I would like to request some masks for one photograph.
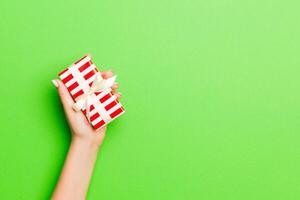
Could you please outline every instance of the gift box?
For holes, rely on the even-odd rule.
[[[112,86],[116,78],[115,76],[108,79],[103,79],[100,72],[92,61],[90,55],[86,55],[58,74],[61,80],[67,88],[75,102],[72,108],[76,111],[82,111],[86,116],[89,122],[90,122],[94,129],[99,129],[106,125],[124,113],[124,109],[119,101],[118,101],[116,96],[112,94],[111,86]]]

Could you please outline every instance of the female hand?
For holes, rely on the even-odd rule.
[[[94,130],[88,121],[86,117],[82,112],[78,112],[74,111],[72,107],[74,103],[74,102],[67,89],[63,83],[61,81],[57,80],[53,80],[53,84],[58,88],[59,95],[64,108],[64,109],[66,116],[68,122],[72,133],[72,139],[78,140],[83,140],[89,142],[98,146],[101,145],[105,136],[106,130],[106,126],[98,130]],[[121,93],[117,93],[118,85],[116,82],[112,87],[112,93],[116,95],[118,99],[119,98],[121,97]],[[105,79],[109,78],[113,76],[113,74],[111,71],[101,72],[102,77]]]
[[[54,200],[68,199],[77,200],[81,200],[85,199],[97,155],[99,147],[102,143],[105,136],[106,126],[98,130],[94,130],[88,121],[85,115],[81,112],[75,112],[72,107],[74,102],[67,89],[61,81],[57,80],[52,80],[53,84],[58,88],[59,95],[72,133],[72,139],[68,153],[58,182],[51,199]],[[105,79],[112,77],[113,75],[112,71],[102,72],[102,77]],[[119,84],[114,84],[112,87],[112,91],[119,99],[121,94],[116,92]]]

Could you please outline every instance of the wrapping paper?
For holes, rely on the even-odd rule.
[[[58,74],[61,80],[67,88],[74,100],[77,104],[84,99],[88,97],[89,100],[85,102],[81,109],[83,113],[84,113],[94,129],[99,129],[106,125],[124,113],[124,109],[119,101],[118,101],[116,96],[111,93],[111,88],[105,88],[100,91],[95,91],[91,90],[92,86],[95,85],[96,80],[99,75],[99,71],[92,61],[90,55],[86,55]]]

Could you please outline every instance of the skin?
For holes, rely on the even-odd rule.
[[[54,200],[70,199],[75,200],[85,200],[88,189],[93,170],[98,153],[105,137],[106,127],[104,127],[97,131],[92,128],[85,116],[82,112],[76,112],[71,108],[74,102],[67,89],[61,81],[57,80],[53,80],[52,82],[57,89],[60,97],[71,132],[72,136],[70,147],[59,179],[51,199]],[[112,89],[113,93],[120,99],[121,94],[116,92],[119,84],[113,84]],[[113,74],[110,70],[106,72],[102,72],[102,77],[106,79],[113,76]]]

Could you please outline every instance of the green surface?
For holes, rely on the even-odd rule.
[[[122,101],[127,113],[109,125],[107,137],[98,159],[87,199],[125,200],[300,200],[300,55],[299,1],[293,0],[282,1],[278,0],[214,0],[210,1],[196,0],[161,0],[141,1],[137,0],[49,1],[15,1],[1,0],[0,5],[0,74],[1,94],[0,107],[1,111],[0,162],[0,200],[32,200],[49,198],[59,175],[70,141],[70,136],[57,93],[50,81],[65,67],[87,53],[91,53],[96,64],[102,69],[112,68],[117,74],[123,96]]]

